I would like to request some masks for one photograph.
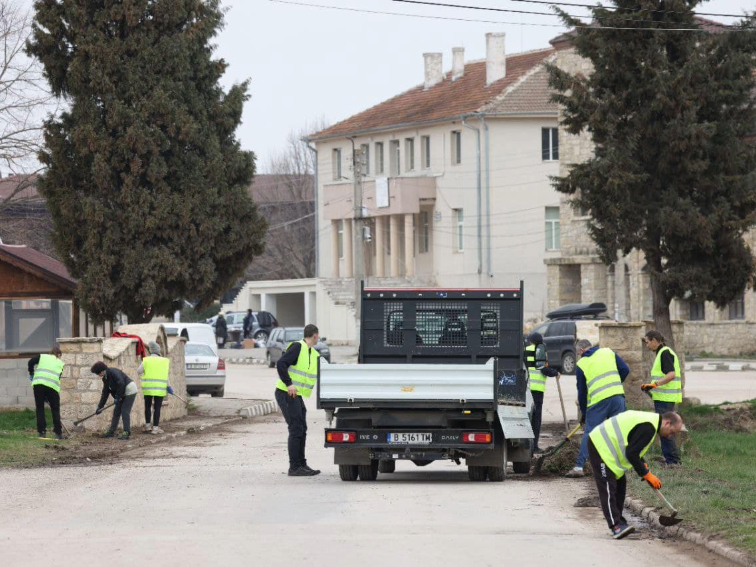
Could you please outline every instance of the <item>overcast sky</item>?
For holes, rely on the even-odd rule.
[[[548,47],[549,40],[564,31],[556,17],[411,5],[390,0],[290,0],[294,2],[367,10],[442,17],[488,20],[495,23],[427,19],[319,8],[261,0],[222,0],[227,9],[226,26],[218,38],[218,54],[230,64],[224,81],[229,84],[251,78],[251,100],[247,103],[238,133],[244,148],[256,151],[259,171],[264,170],[269,156],[282,148],[289,132],[321,118],[334,123],[423,82],[423,52],[443,52],[444,70],[450,69],[452,47],[464,46],[466,61],[485,57],[485,32],[507,32],[507,53]],[[510,0],[446,0],[450,3],[533,11],[549,11],[549,6]],[[696,11],[740,14],[746,9],[753,10],[754,0],[712,0],[701,5]],[[571,13],[586,14],[586,9],[574,8]],[[733,18],[711,17],[729,23]],[[581,0],[561,0],[577,4]]]

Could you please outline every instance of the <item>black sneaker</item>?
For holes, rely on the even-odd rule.
[[[130,431],[124,431],[119,437],[118,439],[121,440],[129,440],[130,438]]]
[[[319,474],[320,471],[315,471],[311,469],[307,469],[303,467],[300,467],[296,469],[290,469],[288,472],[288,476],[304,477],[305,476],[313,476]]]
[[[307,465],[303,465],[301,468],[307,471],[312,475],[316,475],[321,473],[321,471],[320,470],[316,470],[311,468]]]
[[[618,540],[623,538],[629,535],[635,531],[635,526],[630,526],[625,523],[621,523],[613,527],[612,530],[613,538]]]
[[[109,430],[102,435],[103,438],[111,438],[115,437],[115,432]]]
[[[68,439],[68,437],[62,434],[57,434],[57,433],[53,436],[58,440],[63,440]]]

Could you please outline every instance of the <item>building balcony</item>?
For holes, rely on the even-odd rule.
[[[363,205],[366,209],[366,217],[373,217],[395,215],[416,214],[420,212],[421,204],[436,200],[436,177],[424,177],[408,176],[373,179],[364,179],[363,184]],[[323,213],[326,220],[338,220],[351,219],[355,217],[354,190],[352,182],[324,184],[322,195]]]

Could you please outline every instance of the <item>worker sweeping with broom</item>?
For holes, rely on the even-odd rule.
[[[588,453],[599,495],[601,507],[614,539],[621,539],[634,532],[635,528],[629,525],[623,515],[623,511],[626,491],[626,472],[632,469],[653,488],[658,491],[663,484],[650,470],[643,458],[658,434],[662,438],[669,438],[685,429],[680,415],[674,412],[669,412],[662,415],[650,412],[626,411],[604,421],[588,435]]]
[[[170,367],[170,359],[161,356],[162,352],[159,344],[151,340],[148,345],[150,356],[143,359],[142,364],[138,367],[137,372],[141,377],[141,382],[145,405],[145,421],[144,432],[156,435],[164,432],[159,426],[161,414],[161,408],[166,394],[175,394],[169,383]]]

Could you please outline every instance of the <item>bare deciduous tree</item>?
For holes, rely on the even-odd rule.
[[[34,182],[33,174],[40,170],[37,156],[43,142],[42,130],[44,121],[49,114],[55,111],[56,104],[50,92],[38,61],[25,53],[26,42],[31,32],[31,16],[18,1],[11,0],[0,0],[0,172],[3,177],[16,174],[27,176],[18,178],[11,191],[5,191],[0,197],[0,211],[9,206],[11,201],[17,206],[20,201],[36,199],[36,191],[32,190]]]

